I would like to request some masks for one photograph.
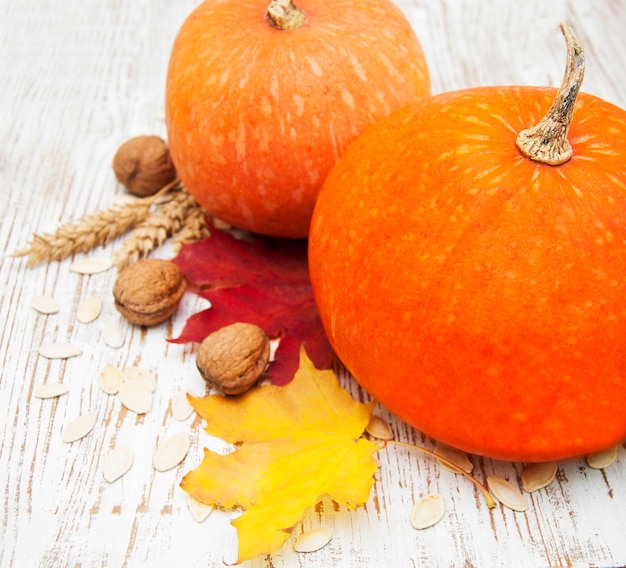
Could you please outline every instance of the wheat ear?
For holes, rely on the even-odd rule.
[[[188,210],[187,215],[180,230],[175,234],[175,238],[173,242],[173,246],[175,251],[179,252],[183,244],[187,244],[199,241],[210,236],[210,229],[208,223],[208,219],[206,211],[196,203]]]
[[[197,206],[193,198],[184,187],[173,194],[162,204],[158,205],[158,212],[153,213],[137,226],[129,237],[123,244],[121,248],[114,253],[114,261],[119,269],[149,255],[154,249],[159,247],[182,227],[187,214],[190,209]]]
[[[33,266],[41,262],[60,261],[76,253],[87,252],[97,246],[106,246],[109,242],[125,233],[133,227],[143,222],[149,217],[151,205],[160,197],[180,182],[176,181],[165,186],[154,196],[135,201],[118,206],[114,206],[83,217],[77,221],[64,224],[53,233],[33,234],[31,240],[26,248],[17,251],[7,256],[14,257],[28,257],[28,265]]]

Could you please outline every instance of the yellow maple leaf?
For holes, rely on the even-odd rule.
[[[332,371],[316,369],[302,348],[299,367],[291,383],[284,386],[265,386],[256,388],[237,398],[229,398],[217,395],[189,399],[196,412],[206,419],[206,432],[238,446],[234,452],[222,456],[207,449],[201,464],[182,479],[181,487],[201,502],[227,509],[240,508],[245,511],[232,522],[238,533],[238,563],[260,555],[277,551],[289,537],[291,530],[303,517],[307,509],[327,495],[351,509],[366,503],[377,467],[373,456],[382,446],[361,437],[368,423],[375,403],[360,403],[341,387]]]

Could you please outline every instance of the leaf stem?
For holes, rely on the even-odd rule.
[[[423,447],[395,440],[385,441],[384,448],[389,444],[400,446],[415,450],[434,458],[455,471],[463,475],[478,487],[485,499],[489,509],[496,508],[496,503],[486,487],[482,484],[473,476],[465,471],[449,460]]]

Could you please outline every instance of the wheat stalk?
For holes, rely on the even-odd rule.
[[[210,236],[210,230],[207,221],[207,213],[195,202],[194,206],[189,209],[181,227],[174,237],[176,237],[173,246],[175,251],[179,252],[183,244],[187,244],[199,241]]]
[[[84,217],[76,223],[68,223],[61,226],[53,233],[33,234],[27,248],[19,250],[8,256],[19,257],[28,256],[28,265],[33,266],[44,261],[60,261],[76,253],[86,252],[99,245],[104,246],[148,217],[150,205],[142,202],[132,202],[120,207],[112,207]]]
[[[41,262],[60,261],[76,253],[84,253],[98,246],[105,246],[110,242],[146,220],[150,214],[150,208],[155,201],[180,183],[176,180],[165,186],[154,196],[101,210],[93,214],[86,215],[75,222],[70,222],[62,225],[53,233],[33,234],[31,240],[26,248],[14,252],[8,257],[28,257],[28,265],[33,266]]]
[[[206,214],[178,179],[165,186],[156,194],[150,197],[111,207],[83,217],[77,221],[64,224],[53,233],[33,234],[28,246],[9,255],[11,257],[28,257],[29,267],[44,261],[60,261],[74,254],[87,252],[97,246],[105,246],[113,240],[134,229],[120,249],[114,252],[114,260],[119,269],[149,255],[156,248],[162,246],[169,237],[176,236],[175,249],[179,249],[182,244],[198,241],[210,235]],[[150,209],[156,208],[156,212]]]
[[[182,188],[169,199],[161,204],[157,204],[159,208],[158,212],[151,215],[138,225],[119,250],[114,253],[114,261],[119,269],[149,255],[155,248],[159,247],[171,236],[178,232],[183,225],[190,209],[198,206],[186,189]]]

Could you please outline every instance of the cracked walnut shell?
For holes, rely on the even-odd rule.
[[[199,371],[208,384],[225,394],[230,395],[240,394],[251,388],[263,373],[269,360],[270,352],[270,344],[269,339],[263,330],[257,325],[238,322],[223,327],[212,333],[202,341],[197,354],[196,363]]]
[[[182,273],[178,266],[170,261],[159,259],[142,259],[122,269],[114,285],[113,293],[115,300],[115,307],[123,317],[133,324],[149,326],[158,324],[166,320],[175,312],[186,289],[186,282]]]

